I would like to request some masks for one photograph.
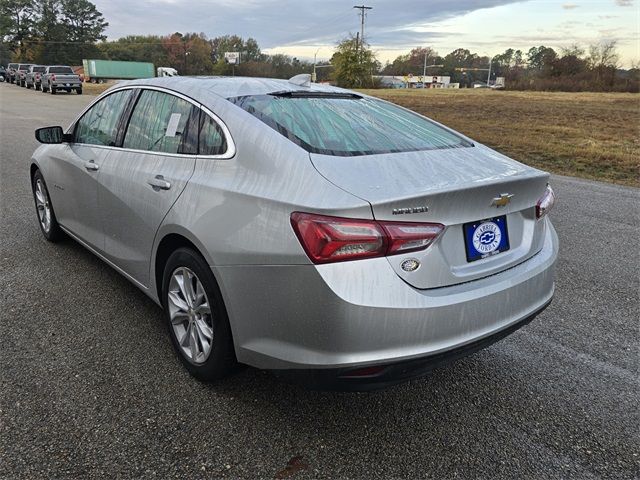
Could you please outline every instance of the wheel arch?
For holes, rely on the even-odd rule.
[[[209,267],[214,265],[205,248],[187,231],[175,225],[170,230],[165,229],[163,234],[159,233],[157,238],[160,238],[154,252],[151,267],[153,270],[150,277],[154,285],[150,286],[149,293],[154,292],[157,296],[155,300],[158,304],[164,308],[162,296],[162,292],[164,268],[169,258],[174,251],[180,248],[187,248],[191,249],[201,256]],[[234,315],[227,300],[226,290],[222,280],[213,268],[212,273],[222,298],[222,303],[226,311],[228,319],[235,351],[238,347],[235,343]]]
[[[30,170],[30,176],[31,184],[33,184],[33,179],[36,171],[41,169],[40,168],[39,165],[33,160],[31,161]]]
[[[152,264],[153,268],[152,277],[155,284],[155,292],[160,303],[162,303],[162,288],[164,268],[168,259],[173,252],[180,248],[190,248],[200,255],[208,265],[212,264],[210,260],[201,245],[186,232],[178,231],[168,231],[159,236],[160,239],[155,250]]]

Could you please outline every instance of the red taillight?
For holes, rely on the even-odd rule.
[[[41,76],[38,72],[35,76],[36,80],[40,79]]]
[[[390,240],[389,248],[387,255],[399,254],[414,251],[425,249],[438,237],[445,227],[441,224],[427,223],[389,222],[379,222],[387,232]]]
[[[441,234],[445,227],[440,224],[424,223],[392,222],[343,218],[295,212],[291,216],[291,222],[294,230],[305,251],[313,263],[318,264],[385,256],[425,249]]]
[[[52,74],[50,78],[51,81],[55,81],[56,79],[55,74]]]
[[[536,218],[540,219],[546,215],[553,207],[555,203],[555,195],[551,187],[548,184],[544,193],[536,203]]]
[[[80,82],[84,82],[84,75],[79,75],[80,79]]]

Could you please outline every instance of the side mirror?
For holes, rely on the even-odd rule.
[[[72,142],[72,136],[64,133],[62,127],[58,126],[53,126],[49,127],[40,128],[35,130],[35,137],[38,142],[45,144],[59,144],[65,142]]]

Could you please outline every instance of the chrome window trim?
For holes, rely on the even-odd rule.
[[[184,100],[194,105],[211,117],[223,132],[227,146],[225,153],[216,155],[203,155],[161,152],[100,145],[81,143],[75,143],[72,145],[77,145],[135,153],[182,157],[187,156],[191,156],[203,159],[230,159],[234,157],[236,153],[236,146],[232,136],[228,128],[221,118],[204,105],[179,92],[162,87],[141,85],[128,85],[111,89],[103,93],[94,101],[86,107],[82,111],[66,129],[66,133],[70,133],[70,131],[85,113],[105,97],[119,91],[139,89],[142,90],[155,90],[175,96]]]

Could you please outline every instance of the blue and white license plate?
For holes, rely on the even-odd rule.
[[[507,251],[510,247],[509,242],[506,215],[469,223],[463,225],[467,261],[471,262]]]

